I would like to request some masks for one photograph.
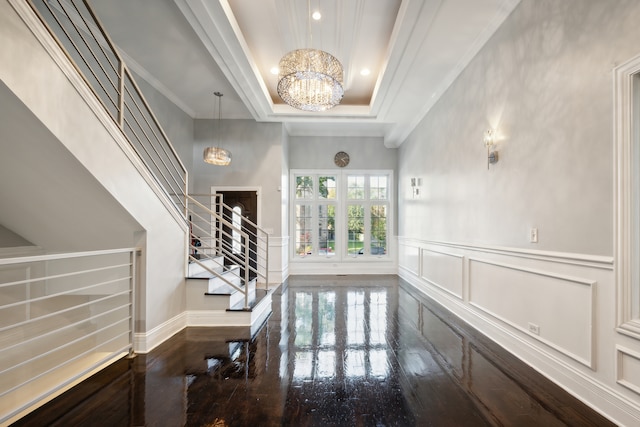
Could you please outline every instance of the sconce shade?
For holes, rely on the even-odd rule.
[[[483,142],[487,149],[487,168],[488,170],[491,164],[496,164],[499,158],[498,151],[491,151],[492,147],[496,144],[495,132],[493,129],[489,129],[484,133]]]
[[[489,147],[495,144],[495,140],[494,133],[492,129],[489,129],[485,132],[484,137],[484,143],[486,147]]]

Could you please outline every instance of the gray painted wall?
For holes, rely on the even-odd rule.
[[[262,213],[261,227],[272,230],[275,236],[281,236],[281,188],[283,161],[283,126],[279,123],[258,123],[253,120],[215,120],[199,119],[194,121],[194,134],[193,165],[191,177],[194,193],[209,193],[212,186],[221,187],[261,187]],[[206,164],[202,159],[202,154],[205,147],[218,145],[229,150],[232,155],[231,165],[225,167]]]
[[[334,157],[337,152],[344,151],[349,154],[350,162],[344,169],[363,170],[361,169],[394,170],[394,182],[397,188],[398,172],[397,173],[398,149],[385,147],[383,137],[329,137],[297,136],[290,137],[289,152],[290,169],[339,169],[334,163]],[[397,221],[394,222],[392,233],[396,236]],[[397,215],[397,208],[393,215]]]
[[[6,248],[26,246],[33,246],[33,244],[12,231],[1,225],[0,226],[0,248]]]
[[[524,0],[464,71],[400,148],[399,161],[400,236],[423,239],[602,255],[611,255],[613,251],[613,71],[614,66],[640,53],[640,1],[567,0]],[[498,129],[500,160],[487,171],[482,135],[489,126]],[[423,185],[421,198],[411,198],[410,177],[421,177]],[[529,243],[528,232],[531,227],[539,228],[539,244]]]
[[[291,169],[337,169],[333,160],[336,153],[342,150],[350,154],[350,164],[345,168],[350,169],[390,169],[395,170],[397,165],[397,150],[386,148],[383,143],[383,139],[379,137],[328,137],[296,136],[290,138],[289,152]]]

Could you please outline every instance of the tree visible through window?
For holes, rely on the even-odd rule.
[[[389,172],[379,173],[341,171],[334,173],[318,173],[314,172],[292,173],[292,197],[294,202],[292,231],[295,242],[294,254],[298,257],[315,256],[325,258],[337,257],[344,259],[386,255],[388,243],[391,181]]]

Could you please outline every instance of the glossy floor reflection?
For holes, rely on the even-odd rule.
[[[274,293],[274,313],[252,340],[237,328],[191,328],[184,330],[150,353],[118,363],[15,424],[23,426],[281,426],[472,426],[495,425],[531,426],[576,425],[610,425],[605,420],[431,302],[426,300],[395,276],[290,277],[287,287]]]

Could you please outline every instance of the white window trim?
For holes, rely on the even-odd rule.
[[[394,185],[394,171],[389,169],[338,170],[334,169],[325,170],[311,169],[291,169],[289,175],[290,183],[289,188],[290,212],[289,216],[290,220],[289,231],[292,238],[292,244],[290,245],[289,256],[290,261],[296,263],[313,263],[317,262],[334,263],[361,263],[387,261],[391,262],[394,258],[392,251],[392,238],[394,227],[395,198]],[[336,176],[337,186],[336,191],[337,195],[335,205],[345,209],[347,205],[356,203],[359,201],[347,199],[346,183],[348,175],[384,175],[388,177],[388,191],[386,203],[388,204],[387,221],[387,250],[385,255],[374,255],[368,254],[354,257],[347,254],[344,247],[347,241],[347,232],[344,218],[339,210],[336,215],[336,242],[340,244],[334,256],[327,256],[315,255],[303,257],[297,256],[295,240],[296,233],[295,226],[295,208],[297,203],[304,201],[296,199],[295,194],[296,189],[295,177],[302,175],[329,176]],[[364,200],[364,205],[369,206],[375,204],[376,200]],[[312,202],[317,205],[317,198]],[[314,216],[318,213],[314,211]],[[365,215],[366,219],[370,215]]]
[[[615,247],[616,279],[618,299],[617,316],[618,331],[640,340],[640,188],[640,55],[614,69],[614,126],[615,148],[616,208],[616,242]]]

